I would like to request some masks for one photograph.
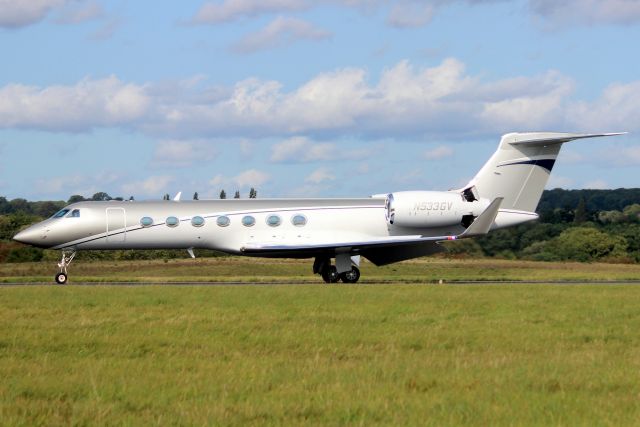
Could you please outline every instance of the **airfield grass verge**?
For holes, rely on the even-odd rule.
[[[17,286],[0,288],[0,417],[3,425],[83,425],[106,424],[145,425],[545,425],[638,425],[640,418],[640,287],[629,285],[452,285],[446,286],[397,284],[369,286],[182,286],[83,286]]]
[[[640,280],[640,264],[573,263],[486,259],[454,259],[427,257],[377,268],[366,260],[362,259],[361,268],[362,273],[361,282],[422,283],[469,281],[571,281],[575,282]],[[308,260],[251,258],[243,257],[218,257],[212,258],[129,261],[74,261],[70,269],[70,282],[227,282],[231,281],[267,283],[281,282],[310,283],[321,283],[320,277],[312,274],[312,262]],[[0,264],[0,282],[38,282],[51,283],[57,268],[53,262]]]

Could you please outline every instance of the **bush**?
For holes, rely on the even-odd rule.
[[[10,250],[6,258],[6,262],[12,263],[27,262],[35,262],[43,260],[43,250],[38,248],[30,247],[18,247]]]
[[[523,251],[523,255],[536,260],[557,261],[570,260],[584,262],[609,260],[622,260],[628,258],[626,240],[623,236],[610,235],[591,227],[576,227],[565,230],[558,237],[546,242],[535,242]]]

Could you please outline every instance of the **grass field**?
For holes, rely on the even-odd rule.
[[[451,259],[431,257],[412,260],[383,267],[376,267],[363,259],[361,267],[362,273],[361,282],[418,283],[468,281],[517,281],[522,280],[545,281],[613,281],[640,280],[640,264],[601,264],[517,261],[485,259]],[[272,282],[321,283],[320,277],[312,274],[311,260],[269,259],[238,257],[182,259],[147,261],[74,261],[70,270],[70,281],[95,282],[115,281],[134,282],[217,282],[234,281],[267,283]],[[52,283],[56,268],[55,262],[0,264],[0,282],[37,282]]]
[[[444,285],[395,283],[378,285],[166,286],[0,286],[0,425],[13,425],[405,425],[640,425],[640,285],[526,285],[520,284]],[[466,277],[467,270],[475,271],[475,277],[524,278],[524,274],[570,277],[637,278],[638,267],[598,265],[529,264],[520,262],[421,260],[387,269],[391,278],[414,278],[433,270],[423,280]],[[76,266],[94,280],[104,280],[119,267],[136,279],[178,280],[174,273],[192,271],[193,277],[204,277],[214,270],[218,277],[235,277],[243,264],[244,277],[284,277],[309,279],[308,264],[293,261],[271,264],[229,258],[221,261],[197,260],[202,271],[185,261],[120,263],[112,268],[90,263]],[[35,265],[2,266],[2,275],[8,272],[40,267]]]

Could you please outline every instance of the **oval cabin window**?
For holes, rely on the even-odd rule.
[[[174,227],[178,226],[179,222],[179,220],[178,218],[174,216],[171,216],[166,219],[166,225],[170,227]]]
[[[191,224],[195,227],[200,227],[204,225],[205,221],[203,217],[199,216],[194,216],[191,221]]]
[[[216,221],[217,225],[221,227],[225,227],[229,225],[230,223],[230,218],[226,216],[219,216]]]
[[[247,215],[242,218],[242,224],[247,227],[250,227],[254,225],[255,223],[255,219],[253,216]]]
[[[277,215],[271,215],[267,217],[266,221],[268,225],[272,227],[276,227],[280,225],[281,223],[281,218]]]
[[[146,216],[142,218],[141,217],[140,224],[144,227],[150,227],[152,224],[153,226],[153,219],[150,217]]]
[[[292,217],[292,223],[294,226],[301,227],[307,224],[307,219],[304,215],[298,214]]]

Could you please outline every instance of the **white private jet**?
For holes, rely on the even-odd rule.
[[[537,132],[507,134],[502,137],[498,149],[472,180],[461,189],[446,191],[409,191],[351,199],[270,199],[181,201],[178,196],[172,201],[82,202],[69,205],[46,220],[31,226],[14,236],[14,240],[38,247],[62,250],[62,256],[55,279],[58,284],[66,283],[68,267],[78,250],[131,249],[186,249],[193,258],[193,249],[207,248],[238,255],[263,257],[314,258],[313,272],[321,275],[326,283],[338,282],[356,283],[360,276],[359,265],[361,255],[379,266],[439,252],[442,247],[439,242],[483,235],[492,230],[516,225],[537,219],[536,208],[562,144],[577,139],[620,135],[619,133],[587,134]]]

